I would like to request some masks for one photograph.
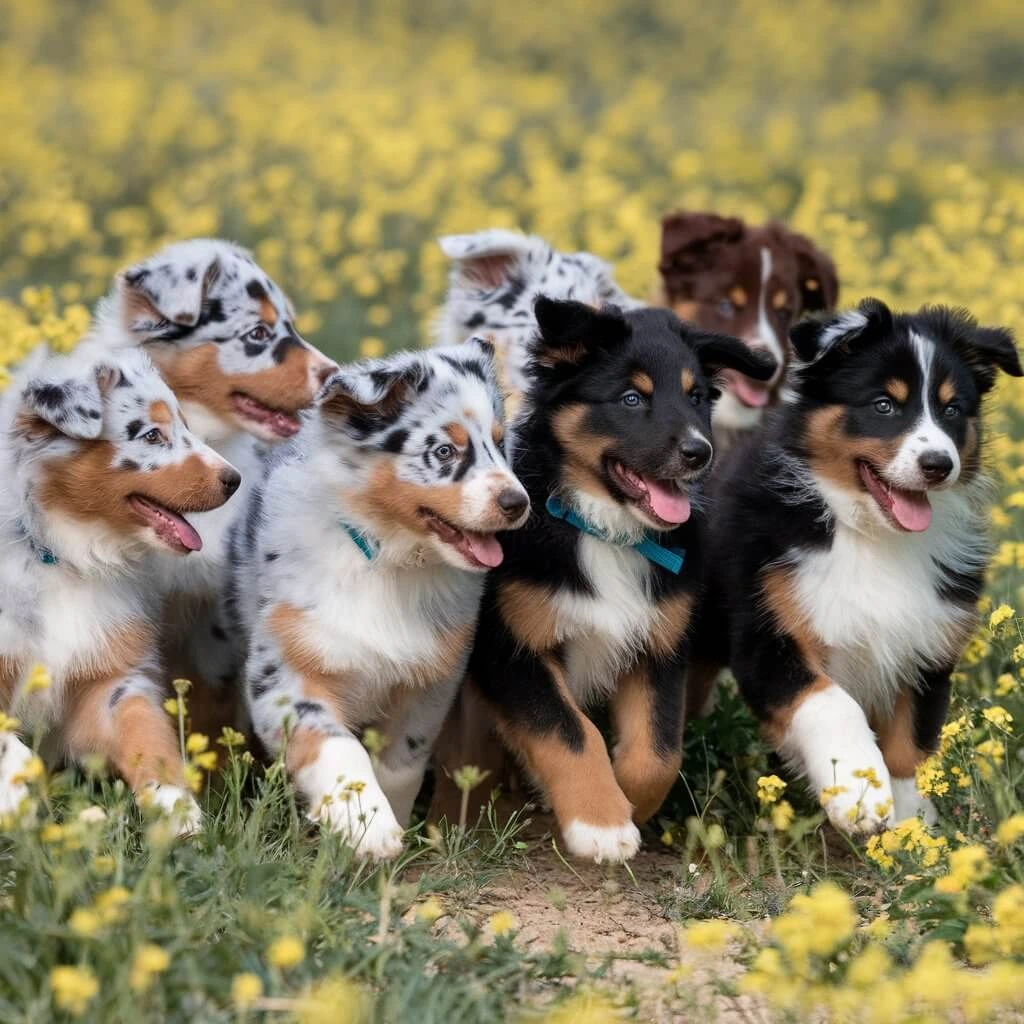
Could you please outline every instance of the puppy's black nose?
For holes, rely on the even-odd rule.
[[[528,498],[524,492],[513,488],[505,488],[497,496],[496,503],[503,514],[511,520],[518,519],[527,508],[529,504]]]
[[[705,440],[691,436],[681,444],[679,450],[680,455],[687,468],[693,470],[702,468],[710,462],[713,452],[712,446]]]
[[[947,454],[940,451],[931,450],[923,452],[919,457],[919,465],[926,480],[934,484],[943,482],[952,472],[954,464],[952,458]]]
[[[232,496],[237,490],[241,482],[241,474],[233,468],[229,467],[221,471],[220,476],[220,481],[224,492],[227,497]]]

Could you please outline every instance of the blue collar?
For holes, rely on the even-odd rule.
[[[562,520],[583,533],[612,544],[623,547],[631,547],[648,560],[677,575],[681,572],[685,557],[685,550],[666,547],[657,542],[652,534],[648,533],[638,542],[627,539],[619,539],[592,525],[574,510],[552,495],[548,499],[545,506],[547,512],[555,518]]]
[[[23,521],[19,520],[18,524],[18,530],[27,541],[31,549],[41,564],[51,566],[59,563],[59,558],[52,550],[37,543],[34,539]]]
[[[372,562],[379,552],[379,542],[369,534],[340,519],[340,525],[367,560]]]

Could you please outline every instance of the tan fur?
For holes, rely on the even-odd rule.
[[[691,300],[680,300],[671,303],[670,307],[680,320],[695,322],[698,309],[698,303]]]
[[[278,316],[278,312],[272,301],[265,294],[260,300],[260,317],[263,322],[272,327],[277,324]]]
[[[9,657],[0,656],[0,711],[9,709],[23,671],[23,666]]]
[[[786,306],[788,299],[787,293],[783,290],[779,289],[773,294],[771,302],[772,308],[778,310],[783,308]]]
[[[161,400],[151,402],[149,409],[149,416],[152,422],[159,426],[169,427],[173,421],[173,415],[171,410],[167,403]]]
[[[497,422],[492,426],[491,435],[495,445],[500,447],[504,441],[505,433],[504,427],[501,423]]]
[[[640,370],[634,370],[631,376],[631,382],[636,390],[648,397],[654,394],[654,383],[651,377],[646,373]]]
[[[289,735],[285,755],[285,763],[289,774],[293,776],[304,768],[316,761],[320,754],[321,747],[325,738],[323,733],[307,727],[300,726]]]
[[[910,693],[903,690],[898,696],[888,717],[872,724],[878,736],[878,742],[886,765],[892,775],[900,779],[914,776],[917,766],[929,755],[918,746],[914,738],[913,705]]]
[[[681,375],[681,383],[683,392],[689,395],[693,390],[696,383],[696,378],[692,371],[688,369],[683,369]]]
[[[658,616],[649,634],[648,642],[651,653],[669,655],[678,650],[680,643],[688,628],[693,610],[694,599],[692,594],[685,593],[668,598],[658,604]]]
[[[938,398],[944,405],[952,402],[956,395],[955,385],[951,378],[946,378],[940,385],[938,391]]]
[[[611,703],[611,713],[616,739],[612,763],[615,777],[633,807],[633,820],[639,824],[645,822],[658,810],[678,776],[682,761],[681,750],[664,759],[657,753],[654,740],[654,714],[653,695],[645,671],[638,666],[621,678]]]
[[[545,345],[537,357],[537,362],[543,366],[550,367],[565,363],[574,364],[579,362],[586,354],[586,348],[581,344],[567,344],[559,346]]]
[[[553,612],[550,606],[551,594],[548,588],[520,581],[512,580],[498,584],[497,600],[502,619],[521,644],[536,652],[548,651],[555,645],[557,637]]]
[[[587,413],[587,406],[580,404],[571,404],[558,411],[552,419],[552,431],[566,452],[567,457],[563,469],[566,483],[599,497],[607,497],[608,493],[603,481],[602,464],[605,453],[613,439],[590,433],[584,423]]]
[[[450,440],[458,447],[464,447],[467,445],[469,438],[468,432],[464,426],[456,421],[445,425],[443,428]]]
[[[892,378],[886,381],[885,388],[890,397],[899,402],[905,402],[909,396],[910,390],[908,383],[904,380],[900,378]]]
[[[736,307],[741,308],[746,306],[748,299],[746,292],[741,286],[734,286],[728,293],[729,299]]]
[[[854,492],[863,490],[856,463],[859,459],[877,467],[882,467],[890,463],[896,455],[902,438],[898,437],[887,440],[851,437],[842,430],[842,422],[846,411],[844,406],[832,405],[813,412],[808,416],[805,434],[809,455],[809,463],[814,471],[837,485]]]
[[[684,720],[688,722],[700,718],[713,690],[719,674],[725,666],[713,662],[692,660],[688,666],[684,710]]]

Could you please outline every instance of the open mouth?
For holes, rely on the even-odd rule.
[[[690,500],[675,481],[657,479],[653,477],[636,473],[617,460],[608,462],[608,472],[621,492],[646,516],[657,524],[667,529],[680,525],[689,519],[691,512]]]
[[[734,370],[727,370],[722,373],[726,386],[734,394],[741,404],[749,408],[762,408],[770,402],[773,392],[774,380],[766,382],[756,381]]]
[[[263,428],[271,434],[282,439],[293,437],[300,429],[300,420],[296,414],[272,408],[243,392],[235,392],[232,396],[233,405],[237,413],[244,419]]]
[[[885,481],[876,469],[865,461],[858,461],[857,465],[861,480],[868,492],[885,515],[897,528],[911,532],[921,532],[927,529],[931,522],[932,510],[927,493],[923,491],[898,488]]]
[[[444,542],[454,548],[471,567],[486,569],[498,567],[503,559],[503,551],[500,543],[494,534],[477,533],[461,530],[429,509],[421,508],[418,512],[423,518],[428,528]]]
[[[185,554],[202,549],[203,543],[199,534],[191,524],[180,515],[148,498],[136,494],[130,496],[129,503],[142,520],[153,530],[159,540],[176,553]]]

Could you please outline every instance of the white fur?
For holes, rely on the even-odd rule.
[[[145,788],[141,801],[146,808],[154,811],[168,820],[179,837],[191,836],[201,831],[203,822],[202,812],[192,793],[182,787],[168,784],[150,783]]]
[[[855,335],[864,329],[868,323],[868,319],[866,315],[858,310],[849,310],[838,315],[821,333],[818,340],[818,345],[813,361],[819,360],[842,338]]]
[[[622,863],[634,857],[639,850],[641,838],[638,828],[631,822],[618,826],[605,827],[588,824],[578,820],[572,820],[563,830],[563,837],[567,850],[571,855],[591,860],[597,863]]]
[[[16,815],[28,794],[28,787],[22,775],[34,756],[31,749],[12,733],[0,733],[0,822],[9,815]]]
[[[915,777],[899,778],[894,777],[891,781],[894,803],[893,820],[898,823],[913,817],[920,816],[926,825],[931,826],[937,824],[938,818],[936,809],[931,800],[921,795],[917,787]]]

